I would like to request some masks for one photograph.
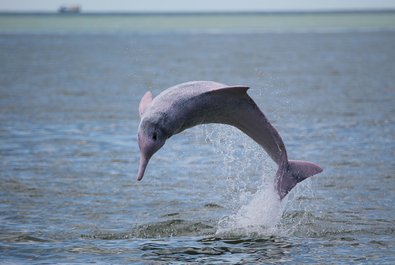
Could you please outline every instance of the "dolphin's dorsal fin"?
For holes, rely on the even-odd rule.
[[[153,95],[152,95],[151,91],[149,91],[145,93],[141,100],[139,104],[139,112],[140,118],[141,118],[144,112],[150,105],[153,99]]]
[[[206,93],[215,94],[220,94],[224,93],[229,94],[229,93],[242,95],[246,94],[246,93],[249,88],[248,86],[238,85],[234,86],[231,86],[223,87],[212,90]]]

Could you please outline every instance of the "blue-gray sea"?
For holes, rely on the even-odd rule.
[[[377,22],[370,28],[363,23],[325,17],[316,25],[313,17],[302,23],[290,15],[233,20],[228,17],[197,16],[194,23],[189,16],[130,16],[142,23],[137,25],[125,15],[117,17],[99,16],[0,15],[0,120],[0,264],[332,264],[395,264],[395,24]],[[259,146],[235,128],[223,125],[206,125],[193,128],[172,137],[152,159],[142,182],[136,181],[139,152],[136,133],[139,122],[138,103],[148,89],[156,95],[168,87],[190,80],[211,80],[233,85],[250,85],[249,93],[282,136],[291,159],[307,160],[321,165],[325,171],[299,184],[280,204],[271,190],[276,166]],[[229,21],[236,23],[240,27],[227,27]],[[394,13],[384,14],[394,20]]]

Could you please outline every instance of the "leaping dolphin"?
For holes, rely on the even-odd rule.
[[[150,158],[163,146],[168,138],[198,124],[221,123],[235,126],[259,144],[277,164],[278,168],[275,179],[275,186],[281,201],[296,184],[311,176],[320,173],[323,169],[318,165],[308,162],[302,161],[288,160],[285,146],[278,132],[270,123],[253,100],[247,94],[248,86],[230,86],[211,81],[193,81],[174,86],[165,90],[154,98],[149,90],[141,100],[139,106],[140,122],[138,130],[138,142],[141,155],[137,177],[137,181],[142,179]]]

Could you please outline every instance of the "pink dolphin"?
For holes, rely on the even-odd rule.
[[[318,165],[308,162],[302,161],[288,160],[286,149],[284,144],[276,129],[272,126],[256,104],[247,94],[248,86],[228,86],[220,83],[209,81],[194,81],[177,85],[167,89],[154,98],[149,90],[140,101],[139,110],[141,120],[138,130],[138,142],[141,155],[137,177],[137,181],[142,179],[149,160],[155,152],[159,150],[172,135],[179,133],[186,129],[200,124],[215,123],[221,123],[235,126],[250,137],[260,145],[278,165],[275,181],[275,186],[280,198],[283,199],[296,184],[311,176],[320,173],[323,169]]]

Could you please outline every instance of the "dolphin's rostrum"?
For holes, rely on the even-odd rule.
[[[141,155],[139,165],[137,180],[142,179],[149,160],[155,152],[161,148],[169,137],[186,129],[200,124],[215,123],[221,123],[235,126],[261,145],[278,166],[275,181],[275,186],[281,200],[283,199],[296,184],[311,176],[322,172],[322,168],[315,164],[303,161],[288,160],[287,153],[283,142],[276,129],[272,126],[252,99],[247,94],[248,86],[228,86],[220,83],[209,81],[194,81],[177,85],[167,89],[154,98],[151,92],[147,92],[140,101],[139,110],[141,120],[138,130],[138,141]]]

